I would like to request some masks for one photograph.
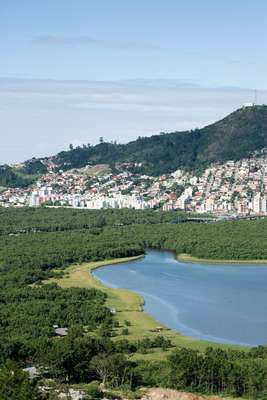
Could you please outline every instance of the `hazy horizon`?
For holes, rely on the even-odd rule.
[[[267,3],[261,0],[244,4],[242,0],[218,2],[207,0],[200,2],[167,0],[163,3],[155,0],[128,2],[121,0],[78,0],[37,2],[33,0],[24,2],[2,2],[0,15],[1,51],[2,57],[0,65],[0,129],[1,135],[0,164],[23,161],[34,156],[46,156],[67,148],[69,144],[97,143],[99,137],[124,143],[137,137],[171,131],[192,129],[212,123],[248,102],[254,102],[254,90],[258,89],[258,103],[267,103],[267,78],[266,74],[267,54],[266,47],[267,27],[265,21],[267,10]]]
[[[254,102],[254,93],[253,89],[227,88],[204,88],[195,84],[176,80],[142,80],[103,82],[44,80],[39,80],[0,78],[0,115],[0,122],[1,132],[7,132],[0,151],[0,164],[9,163],[18,163],[30,158],[48,156],[68,148],[70,142],[75,146],[88,143],[96,144],[102,135],[106,141],[116,140],[122,144],[141,136],[148,136],[162,132],[180,131],[203,127],[220,119],[241,106],[246,102]],[[259,91],[257,95],[260,103],[267,102],[267,91]]]

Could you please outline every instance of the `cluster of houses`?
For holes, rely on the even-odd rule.
[[[91,209],[114,208],[123,208],[146,209],[161,208],[165,210],[171,210],[178,209],[206,213],[233,215],[263,215],[267,214],[267,150],[255,153],[252,157],[236,161],[229,161],[225,163],[212,165],[201,173],[197,175],[183,170],[178,170],[170,174],[166,174],[158,177],[132,173],[127,168],[123,169],[120,165],[120,172],[113,173],[108,169],[103,169],[102,173],[92,174],[91,167],[75,170],[54,172],[52,168],[32,186],[24,189],[20,188],[9,188],[0,193],[0,205],[7,207],[19,207],[28,205],[32,207],[37,207],[42,205],[51,206],[62,206]]]
[[[266,152],[262,152],[255,157],[238,161],[229,161],[223,164],[217,164],[207,168],[201,176],[192,176],[182,171],[176,171],[174,174],[179,184],[184,185],[185,190],[177,200],[172,200],[164,204],[163,208],[167,210],[178,208],[200,212],[205,212],[219,214],[229,214],[246,215],[253,214],[262,215],[267,214],[267,157]]]

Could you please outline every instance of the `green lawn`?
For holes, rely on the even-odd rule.
[[[55,282],[60,286],[64,288],[76,287],[87,288],[93,288],[100,289],[107,294],[107,306],[116,309],[116,313],[115,317],[119,323],[114,340],[119,340],[123,338],[130,340],[136,340],[148,337],[151,338],[161,335],[170,339],[175,346],[182,347],[188,347],[196,349],[203,350],[208,346],[211,346],[224,348],[228,347],[241,349],[241,347],[221,344],[217,344],[184,336],[176,332],[169,329],[143,311],[143,307],[144,301],[142,297],[135,293],[127,290],[107,288],[94,278],[91,272],[95,269],[105,265],[121,263],[134,260],[140,257],[126,258],[96,262],[86,263],[78,265],[73,265],[67,268],[64,272],[64,276],[60,278],[54,278],[44,282],[47,283]],[[168,351],[164,352],[160,349],[146,354],[135,354],[133,358],[152,359],[161,359],[167,355]],[[126,328],[125,321],[129,321],[131,326],[127,326],[129,332],[128,336],[122,335],[123,328]]]

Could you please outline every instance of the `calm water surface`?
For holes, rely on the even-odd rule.
[[[254,265],[208,265],[177,262],[171,252],[147,251],[145,258],[128,263],[106,266],[94,271],[94,276],[110,288],[126,288],[141,294],[145,300],[145,305],[144,309],[156,319],[167,326],[184,334],[198,338],[212,341],[244,345],[252,345],[267,344],[267,266]]]

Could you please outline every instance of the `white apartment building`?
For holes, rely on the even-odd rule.
[[[34,191],[33,193],[32,191],[29,201],[29,206],[32,207],[38,207],[40,204],[40,200],[38,192]]]

